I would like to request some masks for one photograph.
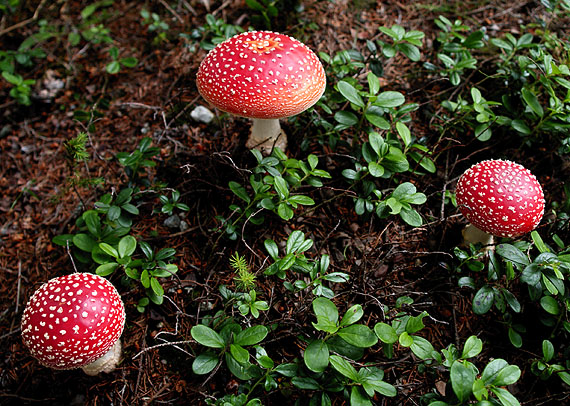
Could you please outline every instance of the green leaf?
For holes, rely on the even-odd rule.
[[[475,372],[471,366],[466,365],[462,362],[458,361],[454,361],[450,369],[450,373],[452,388],[455,394],[461,403],[466,402],[469,398],[472,392],[472,387],[476,376]]]
[[[111,256],[114,258],[115,258],[119,259],[120,257],[117,250],[113,247],[110,245],[106,243],[99,243],[99,247],[102,251]]]
[[[479,289],[473,298],[473,302],[472,307],[474,312],[479,315],[484,314],[490,310],[494,301],[494,290],[489,285],[485,285]]]
[[[92,251],[96,245],[97,247],[97,242],[87,234],[79,233],[80,234],[75,234],[72,239],[72,241],[75,246],[83,251],[88,252],[92,252]]]
[[[303,195],[293,195],[288,198],[287,201],[302,205],[314,205],[315,201],[311,198],[307,196]]]
[[[544,111],[538,100],[537,96],[530,89],[526,87],[523,87],[521,91],[523,99],[530,108],[535,113],[540,117],[544,117]]]
[[[374,332],[382,342],[388,344],[392,344],[398,341],[398,335],[393,327],[383,322],[378,322],[374,327]]]
[[[191,335],[194,340],[203,345],[207,347],[214,348],[225,348],[225,343],[222,337],[215,331],[209,327],[199,324],[191,328]]]
[[[397,49],[403,53],[405,55],[411,60],[415,62],[419,61],[421,57],[421,55],[420,51],[416,45],[406,43],[402,43],[397,45]]]
[[[406,347],[410,347],[413,343],[414,337],[409,334],[408,332],[404,331],[399,336],[398,341],[401,346]]]
[[[381,112],[372,108],[376,106],[371,106],[365,113],[365,118],[373,125],[381,129],[386,130],[390,129],[390,123],[382,116]],[[355,125],[355,123],[350,125]]]
[[[135,57],[125,57],[127,58],[122,58],[120,59],[120,63],[124,66],[130,68],[132,68],[136,66],[138,62],[138,59]]]
[[[228,185],[230,189],[235,195],[249,204],[251,200],[244,187],[238,183],[233,181],[229,181]]]
[[[511,120],[511,124],[512,128],[521,133],[525,135],[530,135],[531,133],[531,129],[527,126],[525,122],[519,119]]]
[[[341,327],[347,326],[355,323],[359,320],[361,319],[364,314],[364,312],[361,305],[357,304],[352,306],[345,312],[345,313],[342,318],[340,324]]]
[[[296,388],[306,390],[317,390],[321,389],[319,384],[315,379],[308,377],[293,376],[291,382]],[[328,362],[328,357],[327,360]]]
[[[419,227],[423,224],[423,220],[419,213],[414,209],[410,208],[403,207],[400,211],[400,217],[408,224],[413,227]]]
[[[500,358],[496,358],[487,364],[482,373],[481,378],[486,385],[490,385],[495,379],[501,370],[509,365],[505,360]]]
[[[511,327],[509,327],[508,330],[508,335],[509,339],[514,347],[518,348],[522,347],[522,338],[520,334]]]
[[[2,75],[6,81],[7,81],[11,84],[18,86],[22,84],[23,80],[22,76],[15,74],[9,73],[8,71],[2,70]]]
[[[548,362],[553,359],[555,353],[553,344],[548,340],[543,340],[542,347],[543,354],[543,358],[545,362]]]
[[[353,406],[372,406],[372,403],[369,397],[364,393],[363,392],[361,388],[357,386],[352,386],[351,390],[350,399],[350,405]]]
[[[506,386],[511,385],[518,381],[521,375],[521,371],[519,367],[515,365],[508,365],[499,371],[492,383],[493,385],[498,386]]]
[[[374,104],[378,106],[386,108],[390,108],[397,107],[401,105],[405,102],[405,98],[402,93],[394,91],[386,91],[379,94]]]
[[[230,352],[232,356],[238,363],[242,364],[246,364],[249,360],[249,353],[246,349],[239,345],[235,344],[231,344],[230,347]]]
[[[119,265],[118,263],[113,262],[109,263],[103,264],[96,268],[96,274],[100,276],[107,276],[111,274],[116,270]]]
[[[338,324],[338,310],[336,306],[330,299],[322,297],[318,297],[313,301],[312,306],[315,314],[317,318],[317,323],[312,323],[314,327],[318,330],[323,331],[330,333],[335,333],[338,329],[337,322]]]
[[[410,131],[407,126],[403,123],[399,121],[396,124],[396,128],[398,133],[402,139],[404,143],[404,144],[407,148],[410,145],[411,141],[411,135]]]
[[[288,206],[285,202],[281,202],[278,206],[277,211],[277,213],[283,220],[287,221],[291,219],[293,217],[294,213],[291,207]]]
[[[419,358],[423,360],[433,359],[434,348],[432,344],[427,340],[422,337],[417,336],[413,336],[413,341],[410,347],[411,351]]]
[[[279,257],[279,253],[277,244],[273,240],[267,239],[264,242],[265,249],[273,260],[277,260]]]
[[[107,73],[112,74],[117,74],[120,70],[120,63],[117,61],[113,61],[108,64],[107,63],[105,70],[106,68]]]
[[[329,350],[327,344],[322,340],[312,340],[309,344],[305,350],[303,357],[304,358],[304,362],[308,369],[312,371],[317,373],[322,372],[326,369],[329,363]]]
[[[274,176],[274,183],[275,189],[277,192],[281,200],[286,200],[289,195],[289,190],[288,188],[289,186],[287,182],[284,178],[280,176],[276,176],[275,178]]]
[[[349,127],[358,124],[358,118],[354,113],[347,111],[342,110],[335,113],[334,117],[337,122],[345,126]]]
[[[369,93],[372,95],[376,95],[378,92],[380,88],[380,83],[378,78],[373,72],[369,72],[367,75],[367,79],[369,87]]]
[[[258,325],[250,327],[237,334],[234,340],[234,343],[244,346],[257,344],[262,341],[266,337],[268,333],[268,329],[263,325]]]
[[[370,162],[368,165],[368,169],[370,173],[373,177],[382,177],[384,173],[384,167],[381,165],[375,162]]]
[[[356,382],[359,382],[359,376],[357,372],[353,366],[345,359],[337,355],[330,355],[329,360],[332,367],[344,376]]]
[[[163,296],[164,294],[164,290],[159,282],[156,278],[152,277],[151,279],[150,277],[150,286],[153,292],[158,296]]]
[[[462,359],[466,359],[474,357],[478,355],[482,350],[482,340],[475,336],[470,336],[466,341],[464,345],[461,357]]]
[[[130,257],[134,252],[136,248],[137,244],[136,238],[130,235],[128,235],[120,239],[117,252],[118,252],[119,258],[123,258]]]
[[[349,83],[346,81],[342,80],[339,81],[337,86],[340,92],[348,101],[361,108],[366,107],[361,97],[356,89]]]
[[[491,391],[495,394],[503,406],[520,406],[520,404],[518,400],[507,390],[503,388],[491,387]]]
[[[341,329],[336,333],[344,340],[350,344],[362,348],[366,348],[374,346],[378,342],[378,338],[370,328],[364,325],[360,324],[354,324]]]
[[[248,362],[244,364],[239,363],[231,354],[230,352],[226,352],[224,355],[225,362],[227,366],[231,373],[239,379],[244,380],[248,380],[253,377],[248,373],[248,369],[252,367],[252,364]]]
[[[217,354],[207,352],[199,355],[195,358],[192,364],[192,371],[197,374],[200,375],[208,374],[210,372],[215,368],[218,363],[218,358]]]
[[[560,308],[559,304],[557,300],[551,296],[542,296],[540,300],[541,307],[547,312],[552,315],[556,315],[560,314]]]

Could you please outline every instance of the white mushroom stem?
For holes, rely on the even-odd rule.
[[[278,147],[283,151],[285,151],[287,144],[286,134],[282,130],[278,119],[253,119],[253,123],[250,135],[246,143],[246,147],[249,149],[259,149],[264,155],[268,155],[274,147]]]
[[[113,371],[117,366],[121,356],[122,350],[122,346],[120,340],[117,340],[113,346],[109,350],[109,351],[99,358],[91,363],[86,365],[80,368],[88,375],[93,376],[97,375],[102,372],[108,373]]]
[[[474,244],[481,243],[484,247],[484,249],[492,249],[492,245],[494,241],[493,235],[492,235],[481,230],[471,224],[468,224],[463,228],[462,233],[464,240],[464,245],[469,247],[469,244]]]

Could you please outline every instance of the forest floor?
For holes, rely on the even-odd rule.
[[[392,309],[398,297],[409,296],[414,300],[407,310],[413,314],[428,313],[422,333],[438,350],[454,343],[459,346],[472,334],[485,340],[483,355],[488,358],[500,356],[522,367],[522,380],[510,389],[524,405],[562,404],[570,391],[558,383],[536,381],[511,344],[496,312],[475,316],[470,305],[474,292],[460,287],[448,268],[457,261],[452,250],[459,244],[465,220],[447,199],[461,173],[473,163],[488,158],[507,158],[530,167],[544,187],[547,203],[563,200],[563,184],[569,174],[567,161],[562,163],[547,149],[537,151],[497,137],[483,144],[469,137],[442,136],[436,125],[442,94],[451,97],[459,89],[422,69],[422,64],[435,49],[438,28],[433,22],[440,14],[488,32],[520,35],[522,25],[552,18],[539,1],[473,1],[451,2],[343,0],[331,1],[302,0],[302,10],[281,10],[272,28],[303,40],[311,49],[331,55],[353,48],[367,55],[366,41],[382,37],[377,27],[398,25],[425,33],[421,62],[413,62],[401,55],[385,61],[380,82],[383,89],[403,92],[407,101],[420,104],[409,125],[414,136],[430,147],[437,171],[420,176],[401,174],[427,196],[427,203],[417,209],[424,220],[422,227],[410,227],[395,215],[385,219],[355,214],[352,194],[340,171],[353,166],[349,150],[327,146],[321,127],[283,121],[289,137],[288,157],[304,160],[310,152],[319,157],[319,166],[333,176],[321,189],[302,189],[319,203],[313,208],[300,208],[288,223],[270,212],[261,226],[245,224],[234,241],[223,235],[217,215],[227,217],[236,198],[227,186],[229,181],[247,182],[249,171],[257,163],[245,146],[249,121],[221,114],[210,124],[197,123],[189,114],[198,105],[208,106],[196,90],[195,77],[199,64],[208,52],[186,34],[206,24],[206,13],[231,24],[248,27],[252,12],[243,1],[168,1],[144,2],[117,0],[105,9],[104,25],[112,38],[112,44],[83,42],[75,46],[62,36],[49,36],[38,44],[47,54],[25,69],[25,77],[36,79],[30,106],[21,105],[8,95],[10,84],[0,81],[0,404],[91,405],[199,405],[207,399],[237,392],[239,384],[223,367],[210,377],[194,375],[189,365],[200,351],[189,330],[206,316],[224,308],[219,285],[232,286],[234,274],[228,261],[237,251],[257,274],[257,296],[269,302],[270,310],[247,322],[278,326],[263,343],[275,361],[302,358],[300,332],[312,332],[311,293],[308,289],[294,294],[285,289],[281,280],[262,275],[269,262],[263,240],[285,241],[291,232],[298,229],[313,240],[312,257],[329,254],[333,271],[349,274],[349,281],[334,287],[336,304],[343,309],[356,302],[366,310],[365,325],[384,320],[384,305]],[[156,247],[174,247],[178,274],[162,281],[166,298],[161,306],[150,304],[142,314],[135,306],[144,293],[138,284],[124,285],[118,272],[109,277],[123,297],[127,311],[127,323],[122,338],[125,355],[116,372],[91,377],[78,370],[54,371],[34,361],[21,339],[19,325],[26,302],[37,288],[51,278],[73,272],[75,265],[66,249],[51,242],[55,236],[76,232],[75,220],[105,193],[119,190],[130,181],[115,156],[119,152],[131,153],[146,136],[160,149],[154,159],[157,165],[142,172],[151,184],[162,182],[179,191],[189,211],[178,211],[187,227],[173,229],[164,224],[169,215],[154,212],[159,206],[158,195],[141,205],[131,231]],[[70,1],[27,1],[18,14],[0,16],[0,45],[10,50],[39,30],[67,32],[80,29],[81,13],[90,2]],[[419,405],[421,394],[437,391],[445,393],[446,378],[436,372],[422,374],[414,357],[383,358],[380,350],[367,358],[383,367],[388,381],[399,389],[396,399],[375,397],[377,404]],[[86,164],[74,165],[66,152],[66,142],[89,129]],[[157,34],[140,21],[142,8],[158,13],[169,26],[164,41],[152,42]],[[284,384],[281,388],[259,396],[267,405],[290,404],[303,400]],[[120,57],[137,57],[136,67],[121,67],[117,74],[105,73],[111,44],[119,48]],[[38,92],[54,77],[64,85],[53,97],[40,99]],[[98,112],[89,122],[79,120],[77,112]],[[568,18],[557,25],[564,31]],[[341,395],[332,404],[343,404]],[[102,183],[88,182],[101,177]]]

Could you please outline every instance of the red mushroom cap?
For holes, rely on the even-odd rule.
[[[125,309],[119,294],[111,283],[98,275],[87,273],[75,273],[52,279],[40,287],[31,297],[24,311],[21,325],[23,340],[35,358],[43,364],[54,369],[69,369],[81,367],[94,361],[106,353],[119,338],[123,330],[125,319]]]
[[[528,170],[519,164],[504,160],[487,160],[474,165],[465,172],[459,179],[456,191],[457,204],[461,212],[474,226],[487,233],[501,237],[516,237],[532,231],[542,219],[545,202],[542,188],[534,175]]]
[[[278,33],[266,31],[253,31],[239,34],[218,45],[210,51],[199,67],[196,84],[201,95],[209,102],[221,110],[235,115],[257,119],[277,119],[296,115],[314,105],[323,94],[326,84],[326,76],[320,60],[309,48],[294,38]]]

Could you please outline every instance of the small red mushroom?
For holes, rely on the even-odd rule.
[[[320,60],[306,45],[289,36],[269,31],[253,31],[239,34],[221,43],[211,50],[201,64],[197,73],[197,88],[204,99],[221,110],[236,115],[253,119],[252,131],[246,144],[247,148],[258,148],[263,152],[269,152],[275,145],[284,150],[287,144],[286,135],[281,131],[279,119],[299,114],[315,104],[323,94],[326,86],[326,76]]]
[[[67,369],[82,368],[89,376],[114,370],[120,357],[121,349],[120,338],[125,324],[125,311],[123,303],[115,287],[107,280],[97,275],[88,273],[74,273],[52,279],[40,287],[31,297],[24,311],[21,324],[23,341],[35,358],[44,365],[56,369]]]
[[[528,170],[521,165],[507,160],[486,160],[472,166],[458,180],[456,192],[457,203],[461,212],[473,226],[485,233],[500,237],[517,237],[532,231],[540,222],[544,213],[545,204],[543,191],[535,176]]]

